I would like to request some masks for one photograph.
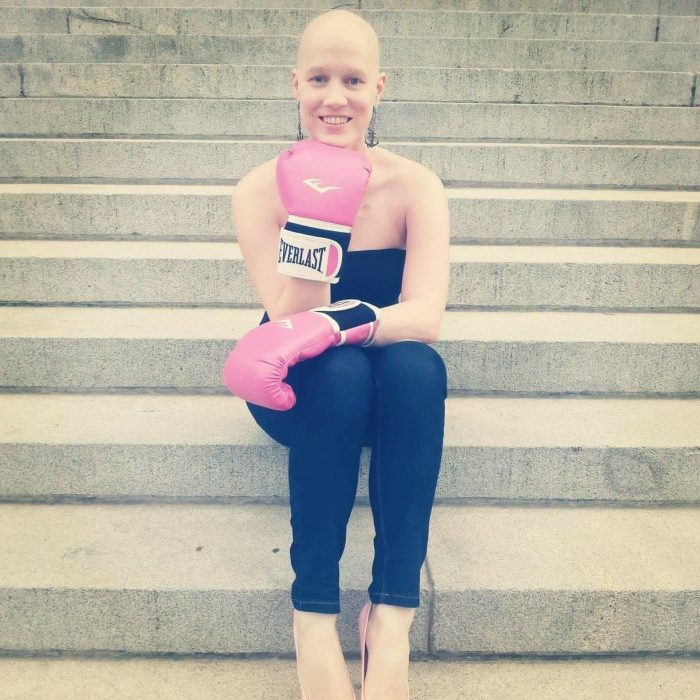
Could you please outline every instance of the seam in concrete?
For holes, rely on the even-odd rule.
[[[158,590],[154,590],[150,593],[153,597],[152,606],[153,606],[155,621],[155,625],[153,633],[154,641],[160,639],[161,635],[161,611],[160,600]]]
[[[601,400],[614,399],[638,400],[649,399],[695,399],[700,398],[700,391],[671,391],[667,392],[651,391],[624,392],[618,391],[607,392],[601,391],[545,391],[541,392],[533,391],[490,390],[477,390],[455,389],[450,391],[450,396],[516,398],[540,398],[597,399]],[[9,391],[26,393],[30,390],[36,393],[106,393],[109,389],[96,387],[90,392],[85,388],[72,392],[70,387],[53,388],[49,387],[10,387]],[[112,393],[144,393],[150,389],[146,386],[139,391],[133,390],[129,387],[115,389]],[[179,391],[183,394],[205,394],[204,388],[196,390],[193,388]],[[675,343],[674,346],[683,345],[694,348],[695,343]],[[156,392],[160,394],[177,393],[171,390],[167,392],[162,389]],[[439,340],[440,345],[448,345],[455,342]],[[6,393],[5,387],[0,387],[0,393]],[[225,395],[227,390],[222,390],[217,392]],[[156,393],[155,389],[151,388],[151,393]],[[216,393],[212,390],[208,393]]]
[[[0,396],[7,394],[81,394],[140,395],[144,394],[165,396],[170,395],[191,397],[196,396],[230,396],[230,392],[225,387],[213,386],[162,387],[154,386],[108,386],[78,387],[66,385],[43,386],[21,385],[0,385]],[[700,399],[700,391],[672,391],[662,392],[640,391],[632,392],[610,391],[579,391],[575,392],[490,390],[481,391],[461,389],[450,389],[449,397],[524,398],[553,398],[606,400],[615,399],[636,400],[655,399],[659,400]],[[687,346],[694,349],[698,344],[686,343],[674,343],[675,346]],[[440,346],[453,345],[454,341],[441,341]],[[22,338],[23,342],[32,339]],[[168,341],[168,338],[156,340]],[[69,339],[73,342],[80,339]]]
[[[144,505],[196,505],[200,506],[237,505],[269,505],[283,507],[288,506],[288,498],[236,496],[203,496],[143,495],[136,496],[47,493],[37,494],[9,493],[0,495],[0,504],[56,505],[60,504],[75,505],[80,504],[121,506]],[[470,509],[482,506],[492,508],[545,509],[550,508],[559,509],[564,508],[580,510],[594,509],[625,510],[648,510],[667,511],[675,509],[685,510],[700,507],[700,500],[691,498],[684,500],[671,499],[654,501],[633,499],[616,500],[610,499],[536,498],[521,499],[475,496],[435,497],[433,506]],[[429,583],[428,609],[431,620],[435,604],[435,584],[426,557],[426,567]],[[371,507],[369,499],[357,497],[356,506],[367,508]],[[691,447],[683,450],[692,454],[700,449]],[[19,445],[28,443],[4,443],[3,447]]]
[[[691,87],[690,103],[689,106],[694,106],[695,102],[696,91],[697,87],[698,75],[696,72],[693,77],[693,81]]]
[[[444,660],[460,660],[465,662],[518,660],[539,662],[556,661],[566,662],[575,660],[605,662],[645,660],[675,660],[679,659],[700,660],[700,651],[667,650],[616,652],[605,651],[595,652],[559,653],[515,652],[466,652],[460,653],[436,652],[429,655],[411,650],[411,660],[428,659],[437,661]],[[36,650],[12,649],[0,648],[0,658],[75,659],[148,659],[186,660],[229,659],[233,660],[272,659],[290,659],[289,654],[264,652],[162,652],[104,649],[82,650],[62,650],[58,649]],[[359,660],[359,651],[349,657]]]
[[[684,210],[683,220],[681,234],[681,238],[685,241],[693,241],[693,232],[697,223],[700,208],[697,203],[692,203],[687,203],[687,204]]]
[[[98,22],[115,23],[113,24],[131,26],[131,22],[117,20],[109,18],[103,18],[94,16],[89,14],[83,9],[80,13],[75,15],[77,17],[81,19],[90,20]]]
[[[429,586],[429,594],[427,603],[426,644],[427,654],[431,656],[434,652],[432,641],[434,624],[435,594],[436,596],[434,580],[432,573],[429,555],[427,556],[424,564]]]

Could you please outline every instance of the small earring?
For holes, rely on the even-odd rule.
[[[379,144],[379,142],[376,137],[375,124],[377,116],[378,111],[376,105],[374,105],[372,117],[368,126],[367,131],[368,138],[365,138],[365,142],[368,147],[374,147]]]
[[[297,131],[296,140],[298,141],[303,139],[303,135],[301,127],[300,110],[300,104],[301,103],[297,102]]]

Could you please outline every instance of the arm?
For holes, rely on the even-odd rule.
[[[272,322],[259,324],[244,335],[228,354],[221,371],[221,379],[231,392],[251,403],[277,410],[289,410],[296,404],[296,397],[291,386],[283,382],[289,368],[301,361],[313,358],[327,349],[341,344],[369,346],[378,328],[379,309],[359,300],[342,300],[330,306],[330,282],[290,278],[277,273],[277,264],[279,227],[286,214],[280,207],[280,199],[270,192],[269,182],[264,178],[267,163],[254,170],[241,180],[232,196],[232,214],[240,247],[254,287]],[[303,307],[297,312],[282,310],[285,304]]]
[[[382,319],[373,343],[374,347],[386,345],[408,338],[428,343],[437,343],[448,297],[449,275],[449,256],[450,234],[448,201],[442,182],[436,174],[426,169],[422,169],[412,185],[406,217],[407,238],[406,255],[400,303],[382,309]]]
[[[282,317],[298,312],[321,306],[326,306],[330,304],[331,297],[330,290],[330,283],[314,281],[291,277],[287,277],[283,290],[272,311],[268,311],[269,320],[276,320]]]
[[[233,225],[248,273],[255,289],[257,296],[272,321],[285,315],[330,304],[330,283],[294,278],[280,273],[276,270],[279,244],[280,229],[288,216],[280,200],[275,180],[275,158],[255,168],[239,181],[232,194],[231,201]]]

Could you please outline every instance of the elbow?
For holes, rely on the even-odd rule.
[[[269,306],[270,308],[265,307],[265,308],[269,321],[275,321],[279,320],[285,316],[281,311],[276,308],[277,304]]]
[[[439,314],[433,317],[432,322],[428,326],[427,338],[425,342],[429,344],[433,344],[438,342],[441,333],[442,323],[444,316],[444,309],[442,309]]]
[[[439,328],[437,329],[432,329],[426,336],[424,342],[428,344],[434,344],[438,342],[439,338]]]
[[[433,344],[438,342],[439,337],[440,333],[440,329],[439,325],[437,326],[429,326],[423,327],[422,331],[418,337],[421,342],[428,344]]]
[[[421,317],[419,323],[419,328],[416,329],[417,333],[416,338],[427,344],[432,344],[437,343],[441,332],[442,319],[445,311],[441,310],[439,313],[433,308],[425,306],[421,310]]]

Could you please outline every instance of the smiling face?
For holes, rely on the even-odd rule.
[[[379,51],[377,38],[372,27],[359,16],[344,10],[332,10],[316,17],[307,25],[300,39],[296,68],[292,72],[292,84],[299,104],[302,125],[311,138],[332,145],[352,148],[365,153],[367,149],[363,134],[371,119],[373,106],[377,104],[384,89],[386,74],[378,70]]]

